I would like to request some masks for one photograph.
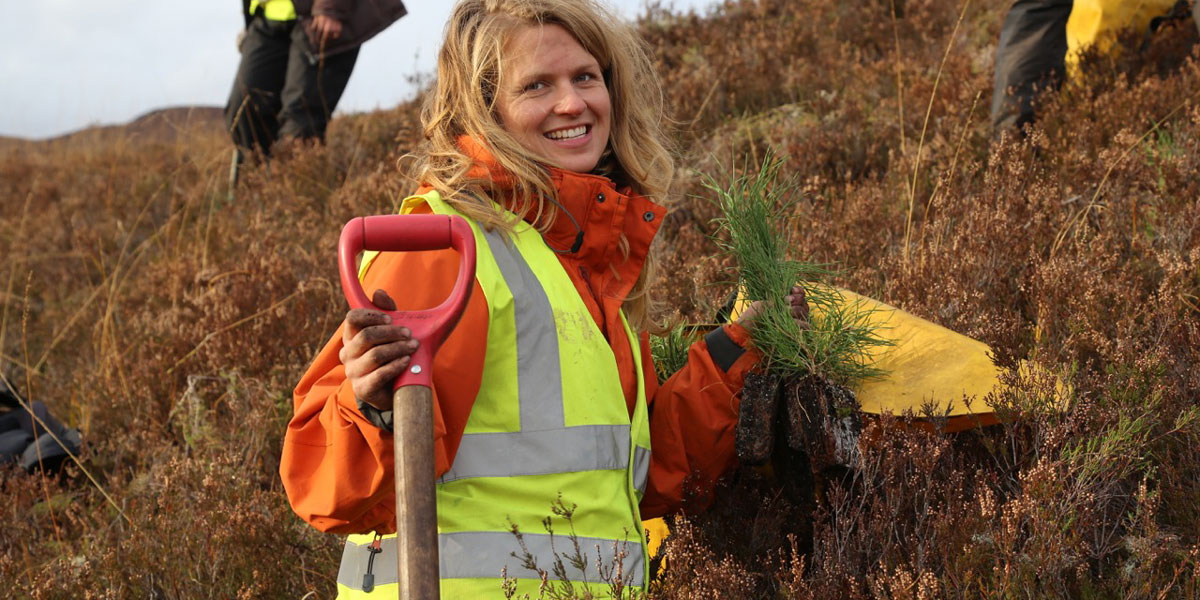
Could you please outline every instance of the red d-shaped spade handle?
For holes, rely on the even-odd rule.
[[[458,321],[469,299],[474,281],[476,258],[474,235],[468,223],[462,217],[441,215],[381,215],[354,218],[344,226],[339,243],[339,272],[344,295],[352,308],[372,308],[391,315],[393,324],[407,326],[419,344],[407,370],[396,381],[395,388],[413,385],[432,387],[432,359],[437,350]],[[390,251],[417,251],[450,248],[456,249],[462,255],[456,284],[449,296],[435,308],[417,311],[389,311],[375,306],[363,290],[357,274],[356,257],[363,250]]]

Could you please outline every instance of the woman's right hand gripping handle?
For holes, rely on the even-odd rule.
[[[339,357],[345,369],[345,373],[357,399],[381,411],[392,411],[394,383],[410,364],[411,358],[419,344],[408,327],[392,324],[391,317],[382,311],[368,308],[357,308],[348,311],[343,324],[343,342]],[[374,305],[384,310],[396,310],[396,304],[384,290],[376,290],[372,299]]]
[[[352,219],[343,228],[338,247],[339,275],[346,298],[352,308],[347,314],[343,329],[343,346],[339,356],[357,399],[384,412],[394,407],[393,391],[401,387],[417,386],[432,388],[433,355],[457,323],[470,297],[475,275],[475,239],[470,224],[463,217],[440,215],[378,215]],[[417,252],[453,248],[461,255],[455,287],[439,306],[419,311],[398,312],[394,301],[384,292],[377,290],[369,300],[357,276],[356,258],[364,250],[391,252]]]

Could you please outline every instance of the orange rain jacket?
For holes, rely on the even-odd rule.
[[[630,414],[637,395],[637,376],[645,380],[650,419],[652,453],[647,490],[640,507],[645,520],[680,509],[688,480],[688,497],[706,498],[713,482],[735,463],[734,436],[743,377],[760,359],[753,350],[747,350],[748,332],[737,324],[726,325],[690,347],[687,365],[659,386],[646,333],[640,333],[643,372],[637,373],[618,312],[642,267],[666,210],[645,198],[615,189],[610,179],[552,169],[560,200],[584,232],[581,248],[557,255],[614,352]],[[313,362],[294,391],[294,414],[285,436],[280,473],[294,512],[319,530],[338,533],[393,532],[395,528],[391,433],[374,425],[361,413],[338,356],[343,335],[340,326]],[[434,375],[436,471],[440,477],[452,463],[481,380],[488,327],[486,300],[477,281],[462,318],[434,357]],[[458,258],[453,250],[380,254],[364,275],[363,286],[369,298],[380,287],[388,292],[401,311],[434,307],[449,295],[456,279]],[[576,242],[578,230],[569,218],[560,217],[543,236],[552,248],[567,250]],[[462,144],[502,191],[507,178],[478,144],[466,139]],[[628,240],[628,259],[624,259],[617,242],[622,231]]]

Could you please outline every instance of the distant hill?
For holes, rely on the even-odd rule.
[[[192,128],[219,129],[223,127],[223,111],[222,107],[204,106],[187,106],[160,109],[145,114],[122,127],[127,134],[172,142],[179,134]]]
[[[159,109],[146,113],[125,124],[93,126],[44,140],[31,140],[13,137],[0,136],[0,149],[18,148],[25,144],[54,144],[86,142],[108,142],[123,138],[135,138],[142,141],[173,142],[186,133],[209,132],[223,128],[223,108],[211,106],[181,106]]]

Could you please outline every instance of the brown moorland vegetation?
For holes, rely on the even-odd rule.
[[[798,255],[846,268],[841,284],[991,344],[1005,368],[1026,358],[1072,383],[1070,411],[1051,409],[1051,382],[1010,370],[1011,391],[997,398],[1002,424],[951,436],[907,426],[908,416],[869,424],[861,468],[825,480],[813,506],[793,501],[778,482],[750,469],[732,475],[711,510],[675,520],[654,598],[1200,598],[1200,82],[1195,28],[1169,25],[1142,50],[1131,35],[1120,58],[1088,57],[1086,80],[1046,99],[1038,127],[1025,139],[989,143],[987,112],[994,46],[1006,2],[730,0],[707,18],[651,8],[639,23],[661,67],[685,166],[660,244],[668,268],[658,290],[667,307],[687,320],[704,321],[727,291],[728,265],[709,238],[715,208],[703,195],[702,175],[723,176],[772,150],[805,193],[787,218],[798,233]],[[0,579],[16,598],[331,598],[341,541],[311,529],[290,513],[276,475],[291,387],[346,310],[337,285],[333,250],[341,223],[355,215],[390,212],[413,187],[399,159],[421,141],[416,101],[387,111],[336,118],[324,147],[300,147],[266,167],[248,169],[232,203],[226,201],[227,139],[206,127],[164,142],[147,136],[0,147],[0,362],[15,387],[85,432],[82,463],[53,478],[1,470]]]

